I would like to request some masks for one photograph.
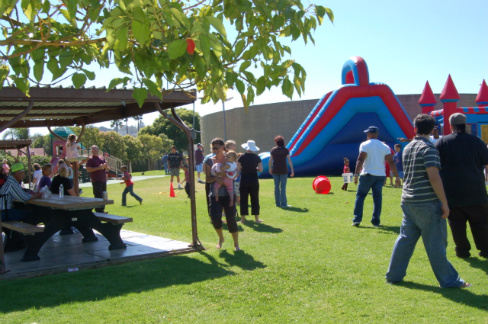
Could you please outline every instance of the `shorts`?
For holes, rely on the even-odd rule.
[[[400,179],[404,179],[404,171],[398,171],[399,177]]]
[[[239,188],[240,186],[240,182],[234,181],[234,190],[235,196],[240,197],[240,192]]]
[[[201,173],[202,171],[203,173],[203,163],[196,165],[196,171]]]
[[[179,176],[180,172],[180,169],[178,168],[172,168],[168,169],[170,170],[170,175],[173,176]]]

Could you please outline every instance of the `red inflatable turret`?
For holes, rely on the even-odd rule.
[[[447,135],[451,133],[449,118],[451,115],[457,111],[457,102],[459,101],[460,97],[450,75],[449,75],[443,90],[441,94],[440,99],[443,103],[444,119],[444,135]]]
[[[483,80],[480,90],[476,98],[476,102],[478,106],[484,106],[488,105],[488,87],[485,81],[486,80]]]
[[[430,114],[434,109],[435,104],[436,106],[436,100],[429,83],[428,80],[425,85],[424,89],[418,103],[422,108],[422,113],[425,114]]]

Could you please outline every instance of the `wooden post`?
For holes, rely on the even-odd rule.
[[[188,182],[190,186],[191,215],[192,235],[192,247],[195,248],[200,247],[204,248],[198,238],[196,215],[195,187],[195,171],[194,154],[192,132],[180,118],[176,113],[174,108],[171,108],[172,116],[168,115],[160,106],[159,104],[155,104],[160,113],[178,127],[183,130],[186,136],[188,141],[188,145],[187,147],[188,151],[189,163],[189,180]]]

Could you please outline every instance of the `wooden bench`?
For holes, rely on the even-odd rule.
[[[99,212],[94,212],[95,216],[101,221],[111,223],[116,225],[128,223],[126,222],[133,222],[133,218],[120,216],[116,215],[107,214]]]
[[[27,235],[31,234],[40,233],[44,231],[44,226],[34,225],[17,221],[2,221],[1,224],[2,227]]]

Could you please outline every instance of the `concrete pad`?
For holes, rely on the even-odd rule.
[[[0,276],[0,280],[47,275],[56,273],[76,271],[140,260],[193,252],[204,250],[201,246],[195,248],[189,247],[190,243],[125,230],[121,230],[122,241],[127,244],[127,249],[117,250],[108,250],[109,243],[102,235],[95,231],[98,241],[82,243],[82,235],[75,230],[74,234],[61,236],[58,232],[46,242],[39,253],[40,261],[21,262],[24,251],[20,251],[5,253],[6,269],[10,271]]]

